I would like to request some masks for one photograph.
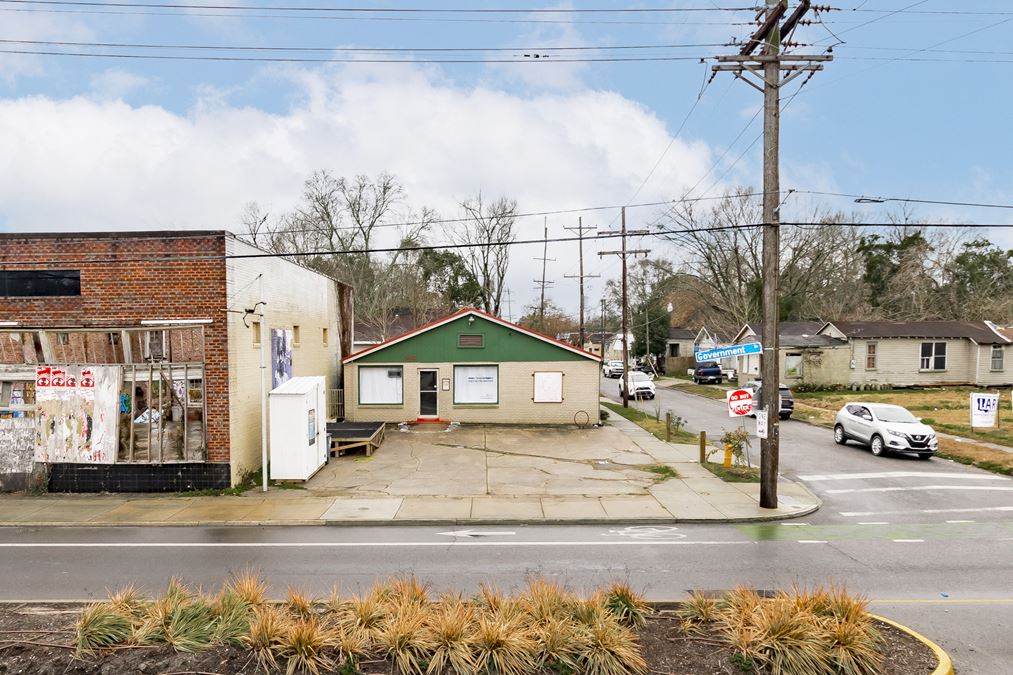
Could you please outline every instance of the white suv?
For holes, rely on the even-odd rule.
[[[628,397],[636,399],[643,398],[654,399],[656,395],[656,388],[655,384],[647,374],[641,371],[632,371],[625,377],[620,379],[619,392],[621,397],[624,390],[624,384],[629,387],[629,392]]]
[[[906,409],[896,405],[854,402],[847,404],[837,413],[834,430],[834,438],[836,443],[843,445],[852,439],[869,445],[873,455],[881,456],[891,451],[917,454],[922,459],[929,459],[938,449],[938,442],[936,434],[932,428],[924,424]]]
[[[610,361],[606,361],[603,365],[602,370],[604,377],[615,378],[620,378],[624,371],[623,362],[620,360],[614,360]]]

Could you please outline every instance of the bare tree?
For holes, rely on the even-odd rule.
[[[445,228],[448,236],[453,243],[471,245],[461,250],[471,272],[480,285],[482,310],[495,315],[500,315],[505,278],[509,262],[509,245],[517,237],[514,228],[517,210],[517,202],[502,196],[489,204],[485,202],[481,193],[460,203],[467,222],[454,224]]]

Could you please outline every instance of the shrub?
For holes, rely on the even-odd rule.
[[[720,439],[722,447],[730,447],[733,456],[736,464],[743,464],[745,453],[745,448],[750,447],[750,436],[747,430],[741,429],[733,429],[725,432]]]
[[[579,667],[580,658],[590,647],[589,632],[567,618],[555,617],[540,623],[533,628],[533,636],[537,645],[537,661],[539,666],[558,672],[575,672]]]
[[[178,605],[169,615],[164,623],[164,641],[178,651],[191,652],[203,651],[211,647],[215,640],[216,630],[216,618],[214,612],[208,603],[202,599],[195,599]]]
[[[601,408],[599,410],[599,421],[602,423],[606,422],[609,419],[610,413],[607,409]]]
[[[92,604],[86,608],[75,624],[73,644],[79,656],[100,649],[111,647],[125,642],[130,637],[132,629],[131,618],[123,614],[109,603]]]
[[[368,643],[372,643],[375,636],[382,626],[386,613],[384,606],[380,600],[377,593],[372,592],[363,596],[353,595],[347,604],[347,615],[341,624],[351,631],[359,632]]]
[[[720,614],[717,600],[698,592],[693,592],[688,600],[684,601],[677,610],[677,615],[681,618],[684,630],[691,632],[698,630],[701,626],[714,623],[718,620]]]
[[[521,600],[527,613],[536,624],[550,621],[565,614],[570,606],[574,601],[574,597],[557,583],[549,581],[542,577],[535,577],[528,580],[527,586]]]
[[[231,588],[225,587],[212,602],[212,608],[216,621],[213,641],[217,644],[236,646],[242,645],[242,638],[249,633],[252,614],[252,607]]]
[[[413,576],[398,577],[391,580],[388,584],[390,591],[388,602],[395,607],[422,607],[428,605],[430,601],[428,596],[429,586],[418,581],[417,577]]]

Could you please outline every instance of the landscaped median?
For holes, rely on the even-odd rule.
[[[867,613],[867,600],[837,587],[790,590],[762,595],[745,587],[722,593],[694,593],[685,601],[652,605],[625,582],[616,582],[583,596],[555,582],[534,577],[520,590],[506,593],[488,585],[469,595],[450,589],[438,593],[413,577],[389,579],[361,592],[332,591],[321,597],[290,586],[284,596],[271,601],[265,581],[248,573],[233,578],[216,591],[201,591],[174,579],[158,597],[144,597],[131,587],[112,594],[106,601],[90,605],[10,604],[0,607],[0,648],[4,667],[10,672],[89,674],[121,672],[198,673],[311,673],[427,675],[616,675],[746,673],[781,675],[925,675],[950,664],[941,650],[905,628]]]

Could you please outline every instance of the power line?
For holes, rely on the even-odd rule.
[[[814,195],[852,198],[861,203],[873,203],[896,202],[971,207],[1005,209],[1013,209],[1013,204],[1004,204],[942,200],[936,200],[906,197],[893,197],[822,191],[796,189],[789,191],[799,194],[810,194]]]
[[[381,53],[482,52],[534,52],[573,51],[577,52],[696,48],[705,47],[726,47],[729,43],[707,43],[597,46],[489,47],[348,47],[334,46],[326,47],[226,45],[89,42],[9,39],[0,39],[0,43],[9,44],[128,49],[165,49],[231,51],[313,52],[364,53],[368,54]]]
[[[629,7],[608,9],[590,8],[433,8],[300,6],[296,5],[282,6],[260,5],[255,6],[222,4],[218,5],[200,5],[177,3],[147,3],[120,1],[107,2],[94,0],[0,0],[3,4],[61,6],[162,8],[191,10],[204,9],[239,11],[259,10],[285,11],[384,14],[621,14],[629,13],[642,14],[661,14],[713,12],[755,12],[755,6],[727,7],[633,8]]]
[[[496,59],[478,59],[456,58],[437,59],[433,58],[413,59],[321,58],[293,57],[256,57],[187,55],[99,53],[18,49],[0,49],[0,53],[11,54],[91,58],[185,61],[236,62],[331,63],[364,64],[457,64],[480,63],[601,63],[698,61],[708,57],[696,56],[627,57],[569,58],[548,58],[536,56],[532,58]]]

